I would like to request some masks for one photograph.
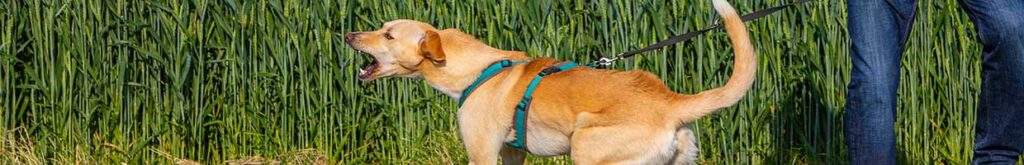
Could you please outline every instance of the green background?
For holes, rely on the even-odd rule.
[[[146,164],[188,160],[216,164],[255,156],[286,162],[309,160],[343,164],[465,164],[466,155],[456,133],[455,102],[417,79],[395,78],[365,83],[356,80],[356,72],[369,58],[343,45],[343,32],[373,30],[391,19],[412,19],[427,22],[439,28],[458,28],[497,48],[527,51],[529,55],[582,62],[649,45],[662,39],[709,26],[719,18],[709,0],[638,1],[625,0],[493,1],[261,0],[0,0],[0,127],[3,131],[0,164],[43,162],[53,163]],[[845,28],[845,0],[817,0],[746,24],[759,56],[759,75],[752,90],[739,104],[704,118],[695,124],[701,148],[700,160],[706,164],[841,164],[846,158],[841,122],[850,62],[848,55],[849,38]],[[980,83],[980,48],[968,18],[954,0],[921,1],[917,20],[902,64],[897,126],[899,162],[918,164],[966,164],[970,160],[973,141],[974,112]],[[686,42],[616,63],[613,69],[650,71],[658,75],[676,92],[693,93],[723,85],[732,67],[731,47],[724,31],[716,30]],[[789,2],[780,0],[753,1],[731,0],[741,14]],[[536,163],[566,163],[568,156],[549,158],[529,158]]]

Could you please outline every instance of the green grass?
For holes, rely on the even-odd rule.
[[[706,27],[719,19],[708,0],[638,1],[617,0],[511,1],[389,1],[367,0],[278,1],[248,0],[0,0],[0,130],[0,164],[44,163],[128,164],[173,163],[177,158],[215,164],[255,156],[288,162],[305,157],[323,157],[327,162],[342,164],[463,164],[467,158],[456,133],[455,102],[419,80],[397,78],[365,83],[356,80],[355,73],[367,59],[344,45],[341,33],[376,29],[385,21],[402,18],[420,20],[442,28],[458,28],[497,48],[526,51],[531,55],[583,62],[647,45],[670,36]],[[737,105],[696,122],[703,164],[843,164],[846,157],[841,121],[849,64],[844,1],[818,0],[747,24],[760,57],[758,79],[748,96]],[[954,0],[923,1],[903,64],[897,125],[900,162],[915,164],[966,164],[971,159],[974,119],[980,80],[980,49],[968,19]],[[616,63],[615,70],[648,70],[662,77],[673,90],[689,94],[723,85],[732,67],[731,51],[726,34],[719,30],[680,44]],[[751,2],[732,0],[741,14],[786,3],[781,0]],[[567,163],[567,156],[552,158],[530,158],[535,164]]]

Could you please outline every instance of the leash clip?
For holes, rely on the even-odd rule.
[[[615,56],[610,58],[608,57],[603,57],[598,60],[591,63],[590,66],[592,67],[599,68],[603,68],[612,65],[613,62],[621,58],[618,57],[620,56]]]

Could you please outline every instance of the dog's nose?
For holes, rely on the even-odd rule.
[[[349,42],[353,41],[355,37],[358,33],[351,32],[347,32],[346,34],[345,32],[345,40]]]

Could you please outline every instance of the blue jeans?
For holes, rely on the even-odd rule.
[[[917,9],[917,0],[848,0],[848,27],[852,40],[851,53],[853,66],[848,90],[845,117],[845,135],[852,164],[864,164],[877,165],[896,164],[896,142],[894,128],[897,88],[899,83],[901,58]],[[1024,0],[961,0],[960,4],[968,14],[974,24],[980,41],[983,45],[983,69],[980,103],[977,113],[976,137],[973,164],[1013,164],[1024,149],[1024,83]]]

